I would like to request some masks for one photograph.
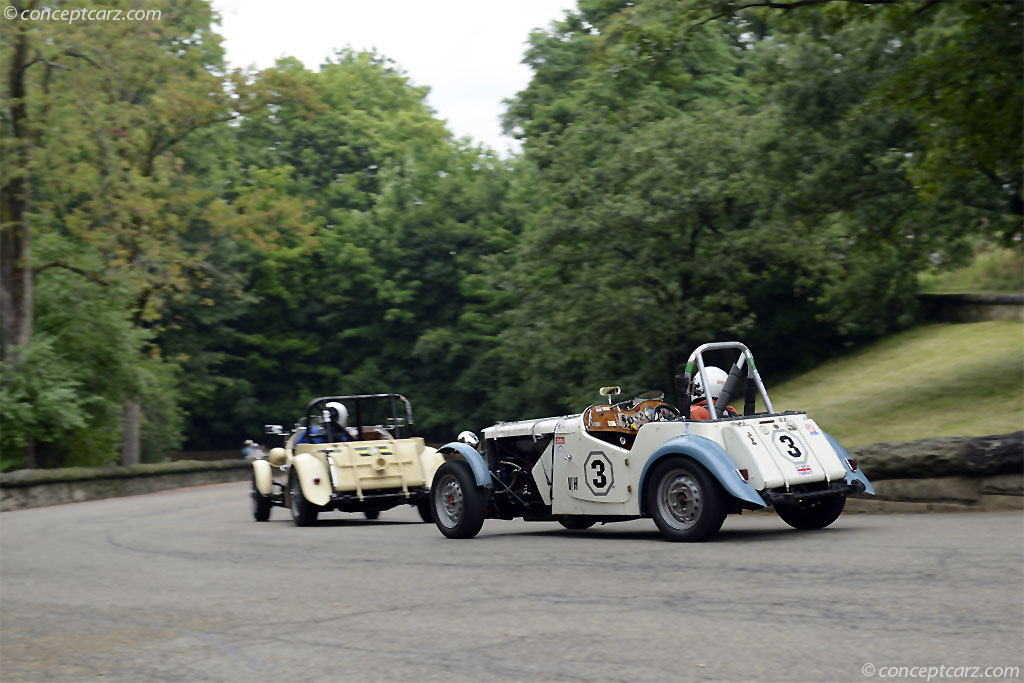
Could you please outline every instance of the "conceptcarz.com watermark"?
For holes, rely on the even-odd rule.
[[[959,666],[939,665],[917,666],[879,666],[869,662],[863,665],[861,671],[862,675],[868,678],[895,679],[903,680],[910,679],[919,679],[927,681],[946,679],[1015,679],[1021,677],[1021,666],[977,666],[963,665]]]
[[[160,21],[162,17],[162,11],[158,9],[130,9],[126,10],[111,8],[58,8],[46,7],[30,9],[22,9],[12,6],[5,6],[2,12],[3,17],[8,20],[15,20],[70,23],[85,21]]]

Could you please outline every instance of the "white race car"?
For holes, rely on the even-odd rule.
[[[266,425],[265,432],[285,437],[285,446],[271,449],[267,457],[255,460],[251,490],[252,513],[256,521],[267,521],[273,506],[289,507],[295,525],[304,526],[315,523],[321,511],[362,512],[368,519],[375,519],[381,511],[403,504],[416,505],[424,522],[432,521],[428,486],[442,459],[434,448],[426,446],[423,439],[407,433],[412,424],[411,406],[406,398],[398,394],[363,394],[316,398],[308,404],[305,415],[288,435],[280,425]],[[354,425],[349,425],[348,414],[354,415]]]
[[[438,449],[445,461],[434,475],[431,494],[435,524],[447,538],[475,537],[486,518],[558,521],[567,529],[585,529],[595,524],[651,517],[663,535],[672,541],[700,541],[717,534],[727,514],[773,506],[783,520],[797,529],[820,529],[834,522],[842,512],[848,494],[875,491],[844,448],[802,411],[774,412],[749,349],[738,341],[704,344],[692,353],[683,374],[677,377],[677,393],[684,398],[679,408],[664,401],[662,393],[652,392],[613,405],[609,398],[619,393],[618,387],[601,388],[609,403],[590,406],[580,414],[496,424],[483,430],[483,448],[472,431]],[[729,373],[705,364],[704,354],[739,355]],[[744,399],[741,413],[728,405],[735,397]],[[711,387],[712,402],[705,402],[703,387]]]

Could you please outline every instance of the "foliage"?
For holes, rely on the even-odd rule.
[[[601,384],[620,383],[628,391],[667,388],[677,365],[697,343],[739,337],[754,347],[763,365],[793,375],[844,349],[915,324],[919,275],[966,265],[978,243],[998,243],[1018,256],[1021,219],[1021,0],[942,4],[927,0],[773,3],[714,0],[583,0],[560,20],[531,34],[524,58],[534,73],[529,85],[508,102],[505,129],[523,140],[523,153],[510,160],[452,136],[398,66],[380,54],[340,50],[313,71],[290,57],[259,73],[226,70],[210,4],[189,0],[163,5],[160,22],[4,22],[0,56],[5,75],[1,114],[4,328],[32,334],[23,349],[5,336],[0,390],[2,466],[73,464],[98,464],[116,459],[126,400],[143,404],[143,457],[158,460],[184,441],[191,448],[232,448],[268,423],[292,420],[313,395],[399,390],[413,400],[419,431],[435,442],[492,421],[578,410]],[[21,293],[18,273],[28,275],[36,297],[29,311],[9,306],[7,292]]]
[[[920,288],[922,292],[947,294],[952,293],[1024,293],[1024,252],[1019,248],[1005,248],[984,242],[975,248],[976,256],[970,264],[951,271],[935,269],[922,272],[919,276]]]

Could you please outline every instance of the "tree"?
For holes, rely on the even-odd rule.
[[[212,32],[213,13],[205,2],[189,2],[163,10],[159,21],[71,23],[20,21],[3,24],[14,39],[4,42],[9,87],[4,93],[5,163],[2,290],[5,361],[8,374],[20,372],[18,352],[33,340],[33,289],[39,280],[61,271],[107,287],[106,291],[129,316],[132,325],[142,331],[159,322],[166,300],[202,281],[212,240],[253,236],[266,243],[277,229],[265,219],[286,218],[301,231],[305,220],[304,205],[288,197],[265,198],[226,210],[199,178],[189,174],[175,151],[194,132],[234,118],[251,107],[262,106],[280,86],[279,74],[271,70],[255,81],[240,72],[225,73],[218,40]],[[144,418],[136,408],[142,385],[124,396],[124,461],[137,461],[136,423]],[[136,353],[144,353],[150,342],[136,334]],[[32,441],[25,443],[25,465],[33,465]]]

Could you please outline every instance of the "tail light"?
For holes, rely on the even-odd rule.
[[[858,468],[858,463],[857,459],[853,458],[847,458],[847,462],[849,466],[852,471],[856,471]]]
[[[320,477],[314,477],[313,480],[313,484],[318,486],[321,480]]]
[[[736,472],[745,482],[749,482],[749,473],[748,469],[737,469]]]

